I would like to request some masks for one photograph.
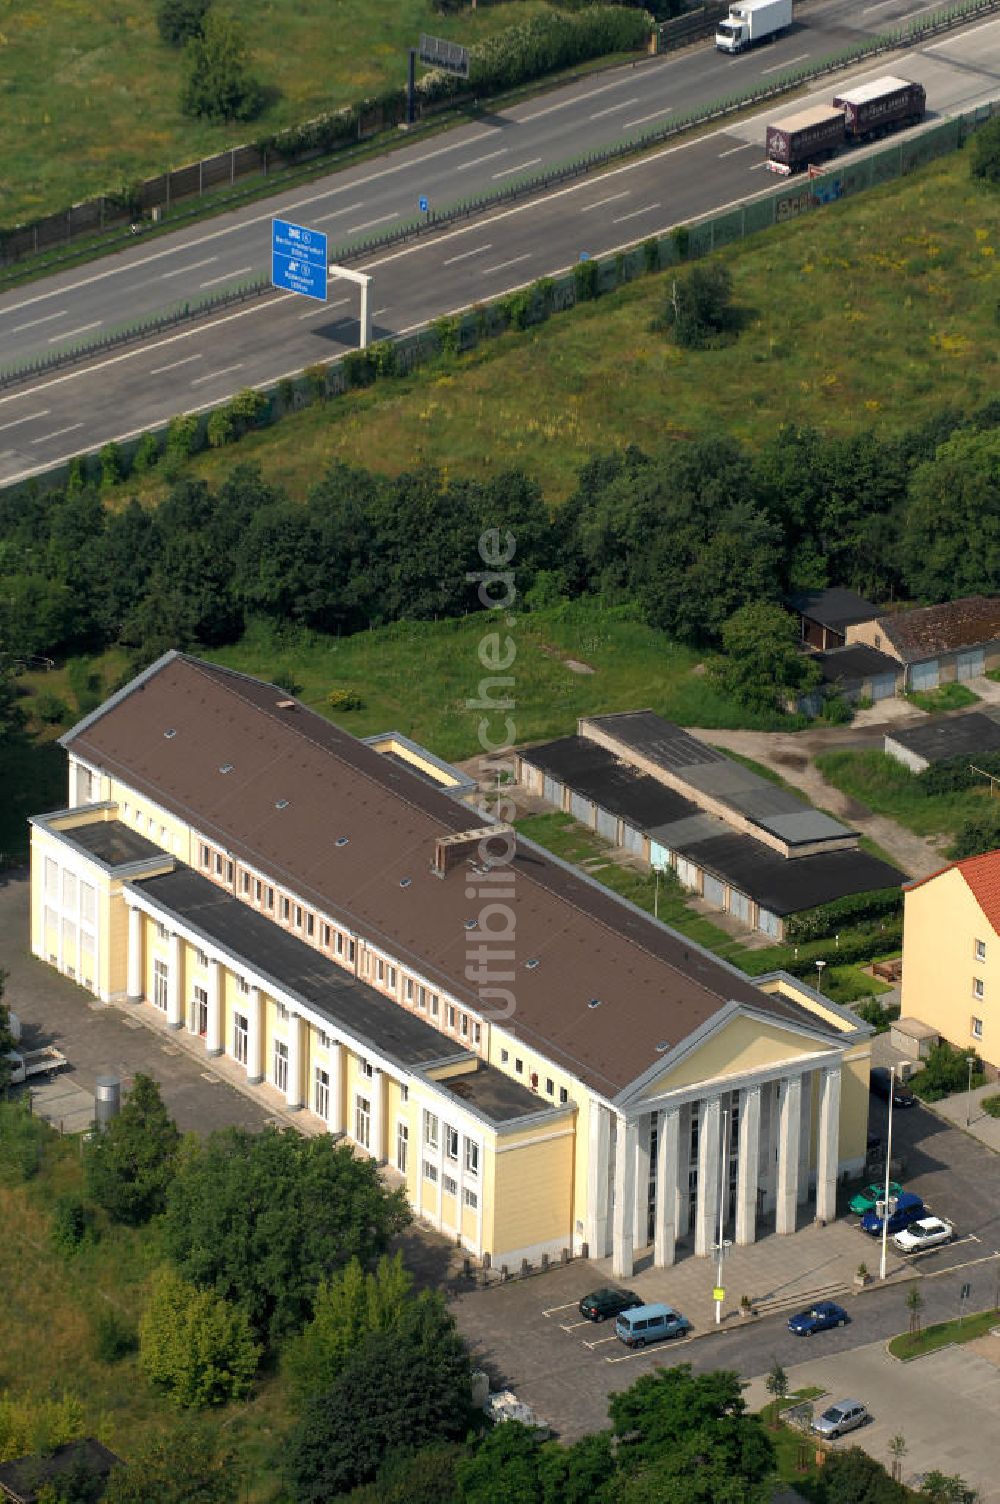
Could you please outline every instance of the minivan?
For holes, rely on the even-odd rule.
[[[682,1314],[665,1304],[649,1304],[621,1312],[617,1317],[615,1327],[616,1336],[629,1348],[641,1348],[650,1343],[685,1334],[690,1330],[691,1324]]]

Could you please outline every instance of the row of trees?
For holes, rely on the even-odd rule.
[[[952,413],[892,441],[871,433],[840,439],[789,426],[755,454],[729,439],[695,440],[651,455],[634,448],[586,463],[569,501],[553,514],[534,483],[516,470],[489,480],[455,479],[429,467],[388,479],[336,462],[299,504],[248,466],[238,466],[215,492],[203,482],[183,479],[154,511],[133,503],[109,512],[96,488],[78,484],[47,492],[36,487],[0,496],[0,637],[14,655],[90,650],[121,641],[148,658],[167,646],[213,645],[239,636],[249,613],[343,634],[395,619],[451,616],[477,608],[477,540],[486,526],[514,533],[519,594],[530,603],[589,594],[611,601],[636,600],[648,621],[684,642],[717,647],[725,624],[745,604],[779,601],[786,590],[843,584],[880,602],[898,593],[928,601],[1000,589],[1000,402],[965,420]]]

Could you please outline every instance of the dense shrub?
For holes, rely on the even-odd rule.
[[[249,71],[249,57],[241,26],[234,17],[209,10],[200,33],[189,40],[186,47],[188,76],[181,93],[181,108],[185,114],[204,117],[214,122],[251,121],[262,111],[265,97],[262,87]]]
[[[34,703],[34,710],[37,718],[43,725],[57,725],[65,723],[69,718],[69,708],[63,699],[50,692],[42,692],[36,696]]]
[[[793,943],[803,943],[836,934],[842,929],[859,922],[901,913],[903,900],[901,890],[893,888],[852,895],[792,915],[786,924],[786,938]]]
[[[931,1049],[922,1069],[909,1077],[909,1083],[915,1094],[924,1100],[934,1103],[953,1093],[966,1090],[969,1084],[969,1063],[973,1063],[972,1082],[973,1087],[983,1084],[985,1079],[976,1051],[971,1048],[957,1050],[946,1041],[942,1040]]]
[[[1000,117],[995,117],[973,134],[970,168],[972,176],[995,187],[1000,186]]]
[[[186,458],[197,452],[200,426],[198,416],[191,414],[177,414],[170,422],[167,433],[166,446],[167,452]]]
[[[146,473],[155,466],[160,456],[161,449],[160,440],[156,434],[148,432],[141,436],[136,447],[132,463],[132,468],[135,473],[142,474]]]
[[[945,794],[964,790],[974,787],[985,788],[985,781],[980,774],[973,772],[967,756],[958,756],[931,764],[918,774],[918,785],[929,795]],[[1000,753],[983,753],[976,755],[976,766],[984,772],[1000,775]]]
[[[159,0],[156,18],[160,37],[170,46],[183,47],[191,38],[201,36],[206,15],[212,0]]]
[[[644,11],[628,7],[592,5],[574,14],[546,12],[518,25],[509,27],[471,48],[470,84],[479,92],[504,89],[588,59],[609,53],[639,50],[646,44],[652,27],[652,17]]]
[[[92,1225],[92,1217],[85,1203],[78,1196],[66,1195],[58,1198],[53,1209],[53,1216],[50,1234],[53,1244],[59,1252],[67,1255],[76,1252],[87,1237]]]
[[[854,1010],[857,1016],[874,1027],[876,1033],[884,1033],[888,1031],[892,1021],[899,1013],[898,1007],[888,1011],[877,998],[872,997],[856,1004]]]
[[[150,1299],[139,1325],[140,1366],[154,1384],[165,1391],[181,1407],[203,1407],[244,1397],[249,1391],[263,1349],[255,1342],[246,1310],[207,1290],[202,1290],[184,1280],[167,1266],[155,1274]]]
[[[992,1095],[982,1099],[980,1104],[982,1108],[990,1117],[1000,1119],[1000,1095]]]
[[[138,1226],[163,1209],[167,1188],[175,1171],[180,1141],[178,1129],[166,1111],[156,1081],[138,1072],[120,1113],[87,1147],[85,1160],[88,1190],[93,1199],[116,1221]]]
[[[138,1334],[132,1323],[113,1309],[101,1309],[94,1318],[92,1324],[92,1349],[94,1357],[103,1364],[112,1365],[135,1351],[138,1346]]]
[[[327,696],[327,704],[333,711],[346,712],[361,709],[364,705],[363,698],[354,690],[339,687],[330,691]]]
[[[718,261],[693,266],[684,273],[673,277],[662,316],[656,325],[670,330],[676,343],[684,349],[702,349],[714,344],[735,329],[736,319],[732,303],[732,280],[728,269]]]

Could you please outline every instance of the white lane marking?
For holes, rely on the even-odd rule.
[[[204,358],[202,353],[197,353],[162,366],[157,367],[152,369],[149,374],[153,376],[173,370],[190,363],[198,361]]]
[[[538,164],[542,160],[539,156],[493,174],[492,177],[495,180],[514,173],[521,171]]]
[[[897,4],[899,0],[877,0],[877,3],[869,5],[863,8],[861,14],[868,14],[876,10],[881,9],[890,4]]]
[[[364,201],[358,202],[318,216],[313,216],[314,223],[323,223],[335,218],[351,212],[354,212],[364,207]]]
[[[631,81],[632,76],[630,71],[627,76],[618,79],[613,82],[583,93],[576,94],[572,97],[547,106],[529,115],[521,116],[516,119],[516,124],[524,124],[546,116],[558,110],[566,108],[605,93],[614,88],[623,86]]]
[[[378,316],[387,312],[389,305],[386,305],[373,311],[373,318]]]
[[[661,206],[660,202],[656,202],[622,216],[612,219],[612,224],[620,224],[645,214],[658,210]]]
[[[46,442],[83,427],[83,423],[81,421],[35,439],[30,442],[34,445]]]
[[[219,255],[213,255],[202,260],[161,274],[161,280],[167,280],[204,267],[218,261]]]
[[[327,303],[316,308],[308,310],[298,316],[299,321],[326,313],[331,309],[349,302],[348,296],[335,301]]]
[[[5,423],[0,426],[0,432],[26,422],[35,420],[49,414],[50,409],[45,409]]]
[[[754,164],[748,170],[759,170],[767,166],[766,158],[765,160]]]
[[[591,114],[589,120],[597,120],[612,113],[630,106],[631,104],[639,102],[639,96],[635,96]]]
[[[244,267],[232,270],[211,279],[205,281],[200,284],[200,288],[207,288],[228,280],[234,278],[247,274],[253,270],[252,264]]]
[[[449,266],[470,257],[481,254],[492,248],[492,243],[487,243],[483,245],[461,253],[455,256],[445,259],[442,264],[444,266]]]
[[[619,1339],[613,1334],[597,1339],[592,1341],[582,1340],[582,1344],[592,1351],[601,1345],[605,1345],[610,1342],[615,1342]]]
[[[490,267],[482,269],[481,274],[485,276],[495,272],[520,263],[531,258],[532,253],[526,253],[494,265]]]
[[[750,148],[750,147],[758,143],[750,142],[746,142],[718,154],[720,159],[724,158]]]
[[[216,379],[231,372],[242,368],[243,363],[241,362],[232,365],[204,375],[192,380],[191,385],[194,386]]]
[[[623,191],[606,197],[599,200],[592,204],[584,206],[580,209],[580,213],[586,213],[627,196],[630,194],[630,190],[623,190]]]
[[[948,47],[964,44],[980,30],[988,29],[999,24],[995,18],[974,28],[964,31],[958,36],[927,47],[923,51],[928,54],[943,50]],[[899,61],[904,63],[909,61],[914,54],[909,54]]]
[[[495,136],[496,127],[441,147],[418,158],[409,158],[354,180],[287,203],[275,202],[263,213],[243,219],[187,241],[182,246],[170,245],[163,249],[96,273],[60,288],[31,296],[0,310],[4,314],[78,289],[168,257],[175,257],[200,245],[209,243],[254,225],[264,223],[310,205],[338,195],[355,191],[358,187],[410,169],[425,162]]]
[[[347,234],[353,234],[375,226],[389,222],[400,217],[400,211],[395,211],[380,217],[354,226],[348,227]]]
[[[553,1307],[543,1309],[541,1313],[544,1317],[550,1316],[560,1311],[577,1307],[578,1302],[574,1301],[569,1301]]]
[[[587,1318],[579,1321],[566,1323],[559,1322],[560,1329],[568,1333],[581,1327],[589,1327],[593,1324]]]
[[[510,150],[507,146],[496,151],[483,155],[461,164],[457,164],[453,171],[457,172],[462,171],[472,167],[494,159],[501,155],[505,154]]]
[[[100,326],[103,320],[98,320],[83,326],[80,326],[70,331],[67,331],[48,338],[48,343],[55,343],[75,337],[77,335],[87,332]]]
[[[629,128],[646,123],[652,120],[659,119],[673,110],[673,106],[668,106],[663,109],[636,119],[623,123],[624,128]]]
[[[783,61],[766,69],[761,70],[763,76],[775,72],[791,67],[795,63],[806,59],[811,55],[807,53]]]
[[[11,332],[15,333],[66,316],[67,310],[61,310],[52,314],[32,320],[14,327]]]
[[[639,1348],[628,1352],[622,1356],[618,1357],[605,1356],[605,1363],[618,1363],[631,1360],[638,1357],[654,1355],[650,1353],[649,1349]],[[693,1336],[670,1339],[670,1347],[685,1345],[694,1340]]]

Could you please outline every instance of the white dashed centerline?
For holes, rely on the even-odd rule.
[[[35,439],[31,441],[34,446],[57,438],[63,435],[77,430],[83,427],[82,421],[60,429]]]
[[[625,190],[616,194],[610,195],[595,202],[581,207],[580,213],[590,212],[599,208],[607,204],[629,196],[631,190]]]
[[[509,149],[506,147],[478,157],[464,163],[456,164],[454,171],[462,171],[489,161],[507,153]]]
[[[624,128],[627,129],[661,118],[672,111],[673,107],[666,107],[663,109],[633,120],[623,123]]]
[[[762,74],[765,75],[790,68],[793,64],[807,59],[811,54],[801,54],[765,69],[761,70]]]
[[[364,207],[364,200],[356,203],[346,206],[319,216],[311,216],[312,223],[322,223],[348,213],[355,212]]]
[[[200,288],[207,288],[228,280],[234,278],[244,275],[252,271],[253,267],[249,265],[242,268],[233,270],[214,278],[205,281],[200,284]]]
[[[731,155],[742,151],[748,149],[756,143],[750,142],[746,142],[718,154],[720,159],[727,157]]]
[[[62,317],[66,316],[66,310],[62,310],[21,324],[14,327],[11,332],[16,333]]]
[[[461,253],[452,257],[445,259],[441,265],[448,266],[485,252],[492,248],[492,243],[487,243],[483,245]]]
[[[196,386],[228,374],[242,368],[242,362],[230,366],[207,374],[192,380],[191,386]]]
[[[353,234],[378,225],[386,223],[400,217],[398,210],[380,217],[348,228],[347,234]]]
[[[485,276],[518,264],[531,258],[532,253],[525,253],[521,255],[504,261],[487,268],[482,269],[481,275]]]
[[[522,171],[541,162],[542,158],[538,157],[515,165],[492,175],[493,180]]]
[[[197,353],[155,368],[150,371],[151,376],[168,372],[191,363],[203,359],[203,353]]]
[[[590,115],[590,120],[597,120],[621,109],[627,108],[632,104],[639,102],[639,96],[634,96]]]
[[[611,224],[619,224],[651,212],[661,209],[661,204],[657,202],[631,212],[627,214],[613,219]]]
[[[49,408],[5,423],[0,425],[0,432],[27,422],[36,420],[48,415],[50,411]]]
[[[204,267],[218,261],[219,255],[214,255],[192,264],[189,264],[161,274],[161,279],[164,280],[170,279]]]
[[[98,320],[84,326],[80,326],[73,330],[64,332],[48,338],[48,343],[54,343],[73,338],[78,335],[94,329],[100,326],[103,320]]]

